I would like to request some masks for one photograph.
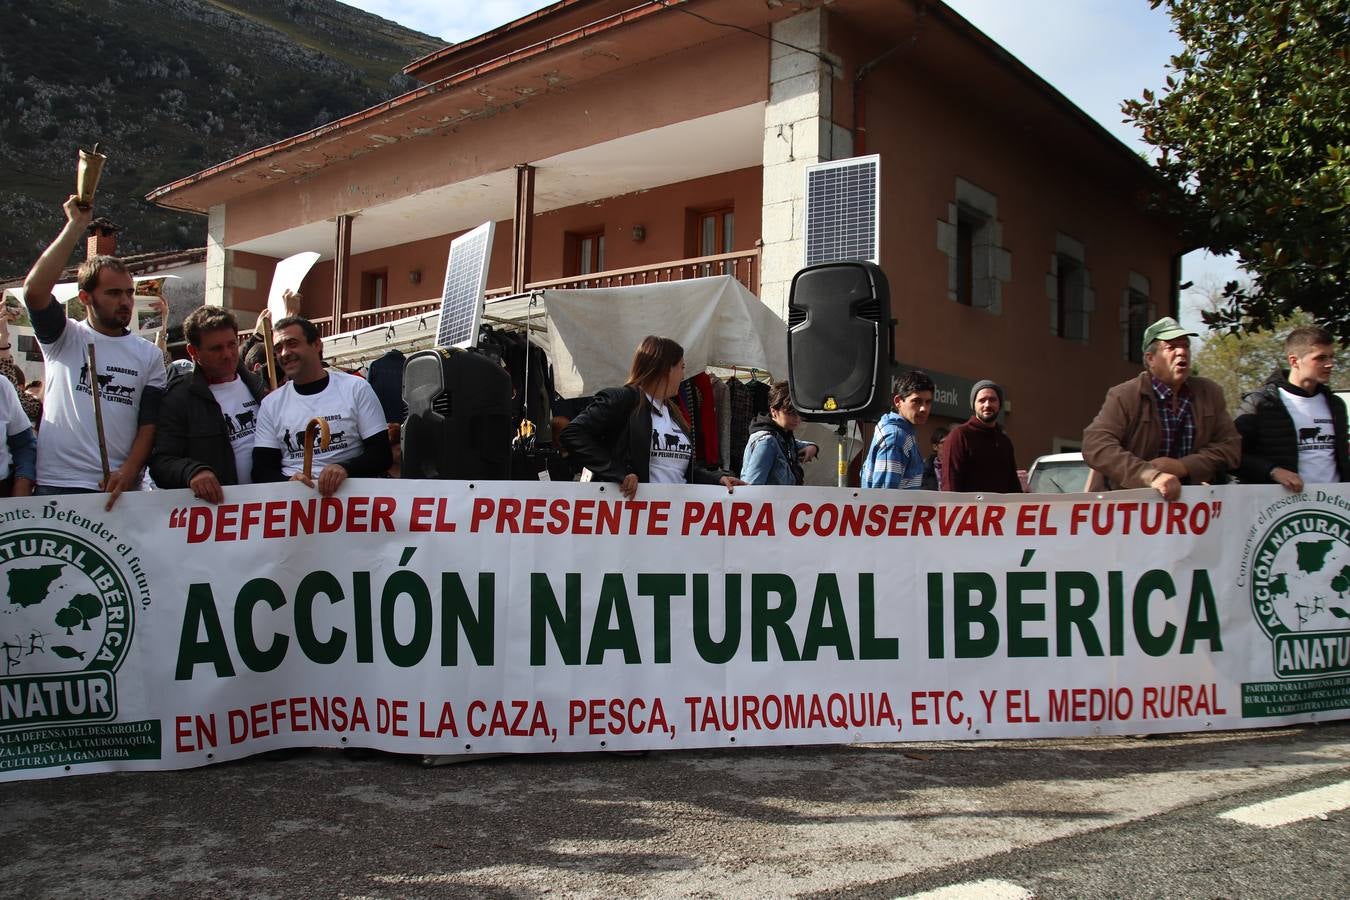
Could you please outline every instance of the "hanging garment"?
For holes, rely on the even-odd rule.
[[[711,379],[714,403],[716,411],[717,427],[720,451],[718,464],[724,471],[735,471],[731,467],[729,389],[725,381],[718,379]]]
[[[398,350],[392,349],[369,364],[367,380],[376,394],[388,423],[403,423],[407,416],[407,408],[403,401],[403,387],[405,356]]]
[[[747,385],[733,376],[727,379],[729,398],[731,471],[739,472],[742,467],[743,452],[748,440],[751,421],[754,417],[753,406],[753,398]]]
[[[690,378],[698,405],[696,422],[692,422],[696,436],[695,450],[697,459],[705,464],[714,468],[720,466],[720,435],[717,424],[716,408],[711,376],[704,371]]]

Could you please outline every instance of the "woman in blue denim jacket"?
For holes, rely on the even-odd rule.
[[[818,453],[817,444],[796,440],[793,433],[800,422],[800,415],[792,406],[787,382],[778,382],[769,390],[769,415],[756,417],[751,423],[751,432],[743,455],[742,480],[748,484],[787,485],[801,485],[805,479],[801,463],[814,459]]]

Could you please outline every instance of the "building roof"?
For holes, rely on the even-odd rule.
[[[133,276],[145,275],[171,268],[203,263],[206,257],[206,247],[183,250],[157,251],[116,257],[125,264]],[[0,291],[22,287],[28,273],[24,273],[16,275],[0,278]],[[79,263],[62,269],[59,282],[75,281]]]
[[[806,3],[746,3],[742,0],[701,0],[668,6],[660,0],[561,0],[495,29],[415,60],[404,71],[431,82],[416,90],[309,131],[251,151],[152,190],[146,198],[165,207],[205,213],[215,205],[270,185],[307,180],[320,172],[408,140],[447,135],[469,123],[515,109],[540,96],[572,89],[584,81],[740,30],[763,34],[772,23],[799,13]],[[1027,128],[1062,130],[1070,122],[1083,148],[1150,177],[1153,169],[1138,155],[1034,72],[945,4],[935,1],[911,7],[891,0],[831,0],[825,8],[884,47],[886,57],[909,45],[906,54],[950,84],[966,85],[975,97],[996,73],[1015,91]],[[913,39],[924,29],[925,16],[948,25],[945,33],[929,25],[923,41]]]
[[[425,83],[436,81],[528,47],[547,42],[554,37],[577,30],[640,5],[639,0],[560,0],[482,34],[448,46],[416,59],[403,68],[403,72]]]
[[[257,149],[150,191],[146,199],[166,207],[204,213],[219,202],[268,185],[304,179],[318,171],[411,139],[450,133],[462,124],[520,106],[534,98],[665,53],[675,46],[697,43],[718,34],[714,27],[657,4],[648,4],[603,17],[580,27],[478,63],[411,92],[304,133]],[[579,5],[604,7],[604,0],[576,0]],[[614,46],[622,32],[622,54],[604,48]]]

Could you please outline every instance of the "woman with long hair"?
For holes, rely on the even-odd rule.
[[[639,483],[671,484],[678,483],[721,484],[728,487],[744,483],[723,472],[705,468],[694,461],[692,434],[678,407],[672,401],[685,377],[683,348],[672,339],[648,335],[635,351],[625,386],[601,390],[590,405],[573,419],[559,437],[569,454],[591,471],[594,480],[618,483],[624,498],[634,499]]]
[[[750,436],[744,452],[741,476],[748,485],[802,485],[804,481],[802,462],[813,460],[819,451],[817,444],[796,440],[794,432],[802,419],[791,403],[788,382],[778,382],[771,387],[768,397],[769,414],[756,417],[750,424]]]

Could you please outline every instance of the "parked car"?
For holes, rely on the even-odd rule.
[[[1030,493],[1076,493],[1089,491],[1088,484],[1092,471],[1085,462],[1081,452],[1071,452],[1043,455],[1037,458],[1033,463],[1028,473],[1026,490]]]

